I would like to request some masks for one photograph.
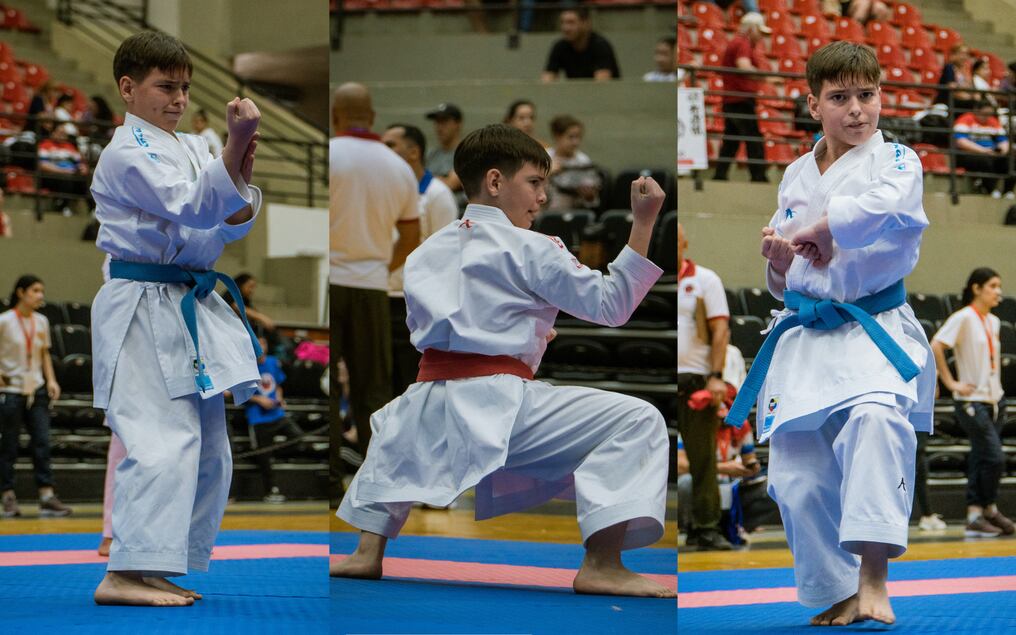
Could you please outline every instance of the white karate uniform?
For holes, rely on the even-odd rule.
[[[105,409],[108,425],[123,442],[128,454],[116,471],[112,548],[108,570],[145,571],[160,575],[180,575],[191,569],[205,570],[224,509],[232,472],[222,392],[230,389],[239,404],[255,392],[260,377],[249,336],[240,319],[215,292],[195,302],[200,348],[213,389],[198,394],[194,368],[195,350],[180,311],[180,300],[189,290],[186,285],[113,279],[103,284],[92,305],[94,407]],[[96,244],[113,259],[141,263],[173,264],[192,270],[212,270],[226,243],[245,237],[255,220],[238,225],[227,225],[225,219],[249,204],[257,213],[261,201],[260,190],[230,179],[221,159],[212,159],[201,136],[168,133],[129,113],[100,158],[91,184],[100,226]]]
[[[587,388],[559,387],[506,374],[416,384],[371,417],[373,437],[365,459],[336,515],[358,528],[395,538],[406,518],[412,500],[444,506],[475,485],[477,520],[528,508],[556,497],[575,497],[583,541],[599,530],[628,520],[624,549],[650,545],[662,536],[668,462],[668,443],[664,420],[656,408],[636,398]],[[443,227],[410,255],[405,268],[405,288],[412,342],[417,348],[513,357],[536,369],[545,350],[547,337],[559,310],[606,326],[623,325],[663,271],[627,247],[609,267],[608,277],[577,263],[559,239],[514,227],[500,209],[469,204],[462,221]]]
[[[758,403],[757,427],[761,442],[770,437],[769,494],[778,502],[794,558],[799,601],[808,606],[832,605],[857,591],[859,541],[890,543],[892,558],[905,552],[913,492],[916,431],[931,431],[936,369],[924,331],[907,303],[873,317],[922,371],[915,379],[906,382],[856,321],[831,330],[792,327],[779,339]],[[769,226],[788,239],[827,215],[834,242],[832,261],[825,267],[819,267],[796,255],[785,277],[785,287],[810,297],[848,302],[879,292],[910,273],[918,260],[921,234],[928,223],[922,204],[922,169],[915,151],[896,143],[885,143],[879,131],[869,141],[850,150],[820,175],[813,151],[789,165],[779,189],[779,206]],[[767,281],[774,296],[782,298],[783,279],[767,266]],[[826,140],[821,140],[815,150],[822,150]]]

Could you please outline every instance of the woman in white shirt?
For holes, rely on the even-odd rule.
[[[968,514],[966,532],[968,536],[990,537],[1014,534],[1016,526],[997,509],[995,504],[1000,480],[1004,472],[1006,459],[1001,446],[1000,431],[1005,418],[1005,399],[1001,384],[1000,365],[1000,319],[989,312],[1001,302],[1001,281],[997,272],[987,267],[975,269],[970,275],[962,295],[963,308],[952,314],[934,336],[931,345],[934,352],[939,375],[946,388],[952,391],[957,421],[964,429],[972,445],[968,457],[968,481],[966,492]],[[948,347],[954,350],[958,379],[954,377],[946,362],[945,351]]]
[[[47,318],[36,311],[44,302],[44,287],[41,280],[29,274],[17,279],[10,301],[12,309],[0,314],[0,498],[2,505],[1,518],[21,516],[14,489],[15,466],[21,423],[25,422],[30,436],[35,480],[40,498],[39,512],[41,517],[66,516],[72,512],[54,496],[52,471],[50,464],[49,417],[48,410],[50,401],[59,398],[60,393],[50,356],[50,330]]]

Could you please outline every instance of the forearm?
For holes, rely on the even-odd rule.
[[[945,346],[940,342],[934,340],[931,344],[935,359],[937,372],[943,383],[947,388],[951,388],[956,382],[948,365],[945,356]]]
[[[648,257],[648,252],[652,237],[653,224],[636,220],[632,227],[627,245],[633,250],[644,257]]]
[[[393,250],[393,255],[388,267],[389,272],[395,271],[403,266],[408,256],[419,243],[418,233],[409,236],[400,231],[400,236]]]
[[[226,219],[225,223],[232,225],[239,225],[250,221],[254,216],[253,208],[249,205],[248,205],[243,208]]]
[[[43,372],[45,380],[47,384],[56,384],[55,374],[51,356],[48,349],[43,352]]]
[[[730,331],[726,320],[721,318],[714,318],[710,323],[711,336],[710,351],[710,370],[713,372],[722,372],[726,363],[726,359],[727,347],[729,343]]]

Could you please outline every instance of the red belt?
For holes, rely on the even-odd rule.
[[[417,378],[419,382],[460,379],[487,376],[499,374],[508,374],[529,380],[533,380],[533,372],[530,367],[518,359],[505,355],[491,356],[479,354],[444,351],[433,349],[425,349],[419,365],[419,372]]]

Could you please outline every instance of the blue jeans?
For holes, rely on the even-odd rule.
[[[18,394],[0,392],[0,491],[14,490],[15,480],[15,464],[19,447],[19,435],[22,419],[26,424],[29,431],[36,486],[41,487],[52,487],[53,481],[50,460],[50,422],[48,408],[50,401],[45,387],[41,387],[35,392],[34,401],[31,407],[27,406],[27,396]]]
[[[1005,420],[1005,412],[1006,402],[1004,397],[997,406],[997,417],[993,412],[993,405],[988,403],[961,401],[955,401],[956,417],[971,443],[971,450],[968,457],[966,500],[968,505],[986,506],[995,503],[1000,481],[1005,469],[1006,458],[1001,446],[1000,431]]]

